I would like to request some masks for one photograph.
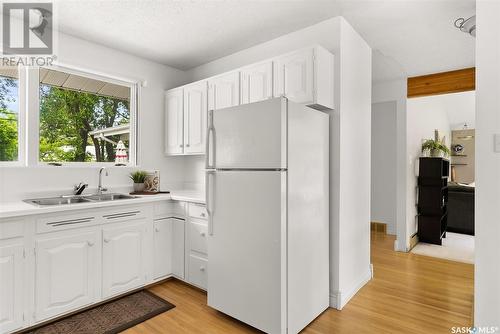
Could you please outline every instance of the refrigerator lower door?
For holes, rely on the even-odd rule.
[[[223,109],[211,111],[209,119],[209,128],[207,136],[207,168],[226,169],[238,168],[243,169],[273,169],[286,168],[287,120],[287,100],[283,98],[277,98],[259,102]]]
[[[209,257],[208,282],[208,305],[267,333],[286,333],[286,171],[216,171],[207,174],[209,221],[208,253]]]

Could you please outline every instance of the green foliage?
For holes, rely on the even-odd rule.
[[[16,161],[18,158],[18,139],[17,118],[14,114],[6,112],[5,108],[4,110],[0,109],[0,161]]]
[[[438,151],[439,152],[443,152],[446,157],[450,154],[450,149],[444,144],[440,141],[439,140],[427,139],[422,145],[422,152],[430,152],[432,155],[432,152]]]
[[[8,109],[8,104],[16,102],[17,97],[12,95],[11,90],[13,89],[17,89],[17,80],[10,78],[0,77],[0,161],[14,161],[18,160],[18,126],[17,113]]]
[[[144,183],[145,179],[147,175],[147,173],[148,172],[139,170],[140,171],[136,171],[130,174],[129,177],[134,183]]]
[[[40,85],[40,161],[51,162],[65,162],[114,161],[115,154],[114,147],[111,143],[96,139],[89,135],[90,131],[129,123],[129,101],[95,95],[90,93],[74,91],[45,85]],[[88,151],[88,146],[94,146],[95,156],[91,155]],[[118,141],[117,137],[110,140]]]

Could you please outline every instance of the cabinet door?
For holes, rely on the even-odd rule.
[[[57,237],[49,235],[35,239],[36,248],[35,252],[36,276],[35,319],[39,321],[95,302],[97,298],[98,277],[99,255],[99,235],[97,231],[79,233],[71,232],[57,233]]]
[[[314,101],[314,71],[313,67],[314,59],[314,50],[312,49],[302,50],[289,55],[286,55],[275,60],[274,91],[274,96],[278,97],[282,95],[297,103],[309,103]]]
[[[272,61],[258,64],[242,69],[240,73],[241,79],[241,104],[250,103],[261,101],[273,97],[272,85],[273,87],[272,74]]]
[[[144,221],[137,221],[117,223],[103,229],[103,268],[102,291],[105,298],[136,288],[144,284],[145,280],[145,267],[144,263],[145,247],[145,229],[146,225]]]
[[[185,258],[184,254],[185,250],[185,222],[183,219],[171,218],[173,234],[173,241],[172,264],[172,274],[181,279],[184,279],[185,275],[184,271],[185,269]]]
[[[239,105],[240,100],[239,72],[232,72],[227,74],[226,74],[209,80],[208,84],[209,86],[208,109],[213,110],[225,108]]]
[[[172,219],[162,219],[154,222],[154,279],[160,278],[168,275],[172,273],[173,242],[173,226]]]
[[[23,326],[23,265],[23,247],[22,242],[18,244],[4,245],[0,244],[0,333],[10,332]]]
[[[165,101],[165,152],[167,155],[172,154],[183,154],[184,143],[183,104],[183,89],[175,89],[166,92]]]
[[[207,82],[201,82],[184,87],[184,122],[185,126],[184,133],[184,142],[185,146],[184,153],[193,154],[203,154],[205,150],[205,139],[207,123]]]

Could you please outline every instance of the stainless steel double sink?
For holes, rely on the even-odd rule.
[[[62,205],[84,203],[99,202],[112,201],[137,198],[138,197],[125,194],[117,193],[109,193],[107,194],[100,194],[73,196],[59,196],[55,197],[43,198],[30,199],[24,200],[24,202],[38,206],[47,206]]]

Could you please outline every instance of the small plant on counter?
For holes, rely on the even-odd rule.
[[[129,178],[133,181],[134,185],[134,190],[135,192],[139,192],[144,190],[144,182],[146,178],[148,172],[139,170],[130,174]]]

